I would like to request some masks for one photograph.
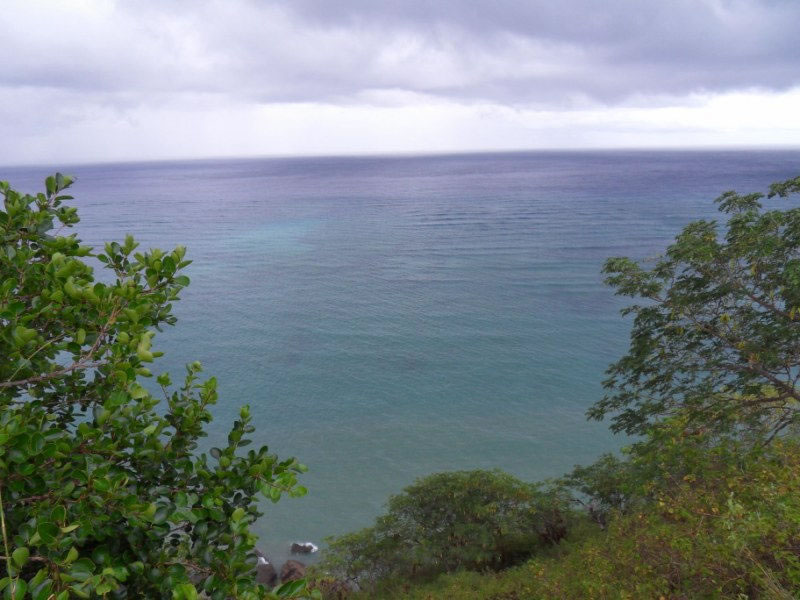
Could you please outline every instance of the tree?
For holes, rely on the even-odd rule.
[[[72,178],[58,174],[46,179],[46,194],[22,195],[0,181],[4,201],[0,217],[0,516],[2,528],[1,586],[6,598],[143,597],[197,598],[195,583],[212,599],[276,597],[253,582],[254,538],[248,527],[259,515],[256,502],[259,492],[276,502],[284,492],[294,496],[305,494],[295,476],[305,468],[294,459],[281,460],[266,448],[244,451],[254,430],[247,405],[243,407],[228,436],[227,446],[198,455],[198,442],[211,418],[209,407],[217,401],[216,379],[199,380],[200,363],[189,363],[182,388],[173,390],[168,373],[158,374],[155,385],[142,385],[152,375],[149,367],[161,354],[152,347],[155,331],[176,322],[171,307],[190,280],[180,272],[188,265],[184,248],[138,252],[134,238],[106,244],[104,251],[95,254],[74,235],[62,233],[79,221],[76,208],[64,205]],[[109,270],[108,283],[97,281],[86,257],[93,257]],[[302,592],[302,584],[292,583],[278,591],[280,596]],[[153,394],[159,388],[163,401]]]
[[[388,501],[388,512],[377,519],[374,526],[331,540],[320,569],[363,588],[385,578],[418,578],[461,569],[500,569],[525,559],[542,546],[558,543],[566,534],[572,513],[568,496],[563,488],[546,489],[543,485],[525,483],[502,471],[476,470],[438,473],[422,478]]]
[[[635,477],[629,460],[622,460],[611,454],[604,454],[594,463],[586,467],[577,465],[573,471],[562,478],[562,484],[578,493],[575,498],[576,502],[584,507],[591,519],[601,526],[605,526],[611,514],[615,512],[623,513],[629,510],[632,503]]]
[[[645,434],[653,423],[670,415],[685,414],[691,427],[713,431],[749,433],[764,441],[799,423],[800,394],[800,208],[764,211],[761,194],[740,195],[730,190],[716,200],[720,211],[729,217],[725,224],[704,220],[689,224],[650,270],[628,258],[610,258],[606,263],[607,283],[616,288],[618,294],[641,300],[622,312],[634,315],[629,352],[608,369],[607,395],[588,412],[596,420],[613,413],[612,430],[636,434]],[[767,198],[784,197],[800,192],[800,177],[771,185]]]

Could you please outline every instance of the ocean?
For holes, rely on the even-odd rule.
[[[300,481],[310,490],[307,497],[263,503],[265,515],[256,526],[261,548],[280,563],[292,541],[315,541],[369,525],[389,497],[419,477],[438,471],[498,467],[527,480],[554,477],[628,443],[608,431],[607,423],[587,422],[584,411],[602,396],[604,369],[626,351],[630,324],[618,314],[626,302],[603,284],[601,269],[606,257],[624,255],[650,261],[662,252],[682,226],[694,219],[719,217],[712,200],[725,190],[764,191],[769,183],[800,174],[800,151],[610,151],[606,152],[545,152],[383,157],[288,158],[0,168],[0,178],[27,192],[43,190],[43,177],[57,170],[77,176],[73,191],[82,221],[75,230],[86,243],[97,245],[132,234],[146,247],[188,246],[190,284],[176,308],[179,324],[156,336],[153,348],[167,352],[152,371],[169,370],[179,382],[185,363],[198,359],[219,380],[220,398],[206,445],[222,445],[241,404],[251,404],[256,429],[254,445],[266,444],[281,456],[295,455],[310,468]]]

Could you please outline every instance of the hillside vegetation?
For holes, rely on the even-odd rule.
[[[325,559],[318,568],[316,586],[329,597],[442,599],[625,598],[753,598],[786,599],[800,596],[800,387],[800,208],[764,209],[764,200],[779,201],[800,191],[800,177],[772,185],[767,195],[727,192],[717,199],[723,222],[697,221],[685,227],[662,257],[647,267],[623,256],[606,261],[607,283],[635,302],[622,312],[634,317],[629,352],[609,367],[605,397],[589,410],[590,419],[611,418],[611,429],[637,436],[620,457],[608,455],[557,480],[528,484],[501,472],[476,471],[434,475],[423,479],[389,501],[387,513],[370,528],[331,540]]]

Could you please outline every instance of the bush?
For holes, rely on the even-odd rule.
[[[576,466],[573,471],[562,479],[562,483],[567,487],[578,492],[576,502],[584,506],[592,520],[604,527],[613,512],[625,512],[634,501],[635,481],[630,461],[620,459],[611,454],[605,454],[593,464],[586,467]]]
[[[248,407],[243,407],[228,436],[227,446],[198,455],[198,442],[211,418],[209,407],[217,401],[216,380],[199,381],[200,363],[189,364],[183,386],[173,392],[168,373],[159,374],[154,385],[141,385],[152,376],[149,366],[162,354],[152,347],[155,330],[175,322],[171,306],[189,280],[180,272],[188,263],[184,250],[137,252],[133,237],[107,244],[99,254],[61,231],[78,223],[77,209],[64,206],[71,179],[59,174],[46,180],[46,194],[21,195],[0,181],[4,203],[0,216],[0,512],[3,534],[0,587],[8,598],[61,599],[71,597],[196,598],[194,582],[212,598],[255,598],[268,596],[252,579],[254,538],[248,527],[259,515],[256,500],[260,493],[277,502],[283,492],[300,496],[305,490],[296,485],[296,474],[304,469],[295,459],[280,460],[266,448],[245,451],[253,431]],[[107,268],[109,276],[98,282],[86,257],[93,257]],[[160,387],[164,402],[151,392]]]
[[[540,552],[526,563],[490,576],[467,572],[452,573],[418,585],[398,585],[382,590],[381,598],[471,600],[616,599],[664,598],[686,600],[697,598],[787,600],[797,597],[800,586],[800,442],[780,438],[767,447],[743,451],[740,446],[727,440],[683,466],[692,466],[677,480],[667,475],[657,487],[651,489],[652,501],[632,508],[626,515],[614,514],[605,530],[587,530],[559,545],[557,556]],[[680,446],[682,430],[673,429],[675,445]]]
[[[539,547],[556,543],[566,535],[571,515],[567,495],[559,488],[545,489],[525,483],[504,472],[476,470],[435,474],[419,480],[389,501],[387,514],[378,518],[373,527],[331,540],[320,569],[363,587],[383,578],[419,578],[460,569],[500,569],[523,560]]]

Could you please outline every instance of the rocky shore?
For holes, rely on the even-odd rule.
[[[258,558],[256,569],[256,581],[268,587],[272,587],[280,583],[299,579],[305,577],[306,566],[302,561],[290,559],[285,562],[278,571],[268,557],[256,548],[255,553]],[[318,551],[318,547],[314,544],[310,542],[294,542],[290,548],[291,554],[310,554]]]

